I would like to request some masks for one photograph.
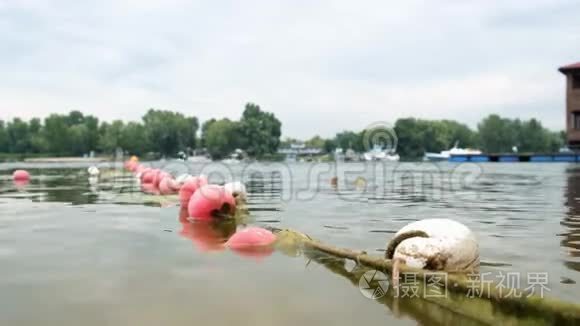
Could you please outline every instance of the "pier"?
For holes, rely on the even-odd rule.
[[[475,162],[479,163],[484,162],[496,162],[500,163],[521,162],[543,163],[554,162],[580,162],[580,153],[573,152],[565,153],[506,153],[488,154],[484,153],[480,154],[452,154],[449,159],[449,162]]]

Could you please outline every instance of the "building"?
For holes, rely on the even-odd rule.
[[[566,75],[567,80],[566,87],[566,126],[568,147],[575,150],[580,150],[580,62],[559,68],[560,72]]]

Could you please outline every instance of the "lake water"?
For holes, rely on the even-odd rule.
[[[436,324],[423,310],[393,308],[392,301],[376,302],[363,296],[354,281],[302,256],[293,257],[277,252],[261,257],[241,256],[223,248],[222,242],[235,231],[236,225],[212,228],[184,223],[174,197],[142,197],[129,173],[104,172],[98,182],[89,181],[85,164],[0,164],[0,325],[189,325],[203,323],[210,325],[275,325]],[[383,255],[386,243],[399,228],[415,220],[434,217],[455,219],[470,227],[479,239],[483,271],[494,277],[508,273],[521,274],[521,288],[526,286],[526,275],[537,272],[546,273],[547,296],[580,303],[580,228],[580,164],[439,164],[417,163],[381,165],[377,164],[315,164],[189,165],[173,162],[154,162],[150,164],[175,172],[206,173],[213,182],[243,180],[248,188],[251,219],[247,224],[296,229],[329,244]],[[27,168],[33,177],[29,185],[15,185],[10,178],[14,168]],[[330,179],[338,175],[338,187],[331,186]],[[101,164],[102,170],[114,164]],[[468,323],[458,316],[454,321]]]

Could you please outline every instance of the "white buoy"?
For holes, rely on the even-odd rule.
[[[479,267],[480,263],[478,242],[472,231],[464,225],[456,221],[448,219],[426,219],[408,224],[397,232],[387,247],[386,258],[393,260],[393,283],[398,285],[398,264],[404,264],[413,268],[454,272],[463,272],[476,271]]]
[[[100,173],[99,169],[95,166],[92,166],[87,169],[87,170],[90,176],[98,176]]]
[[[235,181],[235,182],[226,183],[223,188],[230,192],[235,196],[233,197],[238,197],[242,199],[245,199],[247,194],[245,185],[239,181]]]
[[[99,181],[98,177],[96,176],[89,176],[88,180],[89,182],[91,192],[98,192],[98,188],[97,188]]]
[[[179,184],[183,184],[190,179],[194,177],[193,176],[189,174],[185,173],[186,174],[182,174],[175,178],[177,179],[175,179]]]

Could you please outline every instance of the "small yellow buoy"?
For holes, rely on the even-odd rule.
[[[365,178],[359,176],[355,179],[354,184],[356,188],[356,189],[361,190],[365,188],[366,188],[367,182]]]

